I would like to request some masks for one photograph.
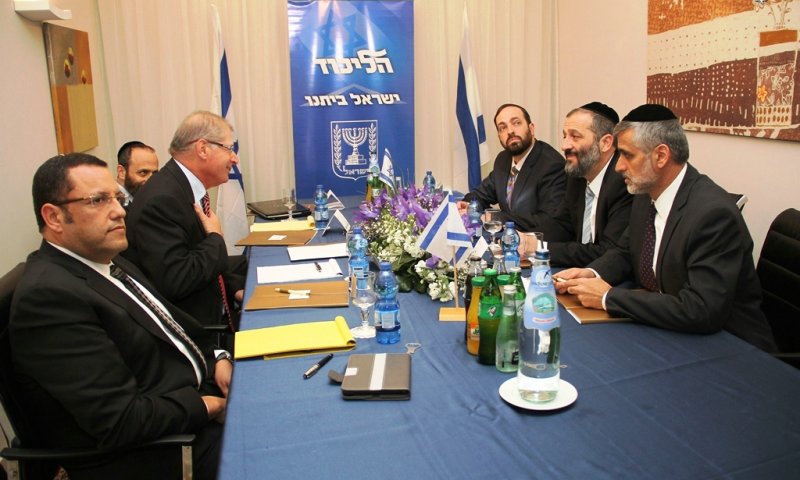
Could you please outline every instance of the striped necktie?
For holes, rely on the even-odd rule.
[[[585,244],[592,243],[592,207],[595,196],[589,185],[587,183],[585,195],[585,208],[583,216],[583,226],[581,243]]]
[[[218,281],[223,307],[223,312],[228,322],[229,327],[232,332],[236,331],[234,325],[232,313],[228,304],[225,283],[221,273],[218,277]],[[210,201],[208,192],[207,191],[201,200],[201,206],[205,215],[209,217],[211,212],[210,205]]]
[[[519,171],[516,166],[513,166],[507,182],[506,197],[507,204],[510,209],[511,206],[511,201],[515,182]]]
[[[180,324],[175,321],[169,313],[160,308],[142,288],[133,281],[131,277],[115,264],[111,264],[110,272],[112,276],[117,279],[138,299],[187,347],[188,351],[195,359],[197,363],[202,369],[203,379],[208,375],[208,367],[202,352],[198,345],[188,336]]]
[[[640,281],[643,287],[650,291],[657,292],[659,291],[653,268],[653,263],[655,244],[655,230],[654,221],[656,213],[655,205],[651,201],[645,225],[643,244],[641,254],[639,261],[639,267]]]

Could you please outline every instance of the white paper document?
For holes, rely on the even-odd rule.
[[[344,276],[336,260],[332,258],[327,261],[313,262],[309,263],[273,266],[261,266],[257,267],[257,282],[260,284],[273,283],[281,283],[332,278]]]
[[[345,241],[340,243],[321,244],[313,245],[286,247],[291,261],[295,261],[319,259],[325,259],[341,257],[346,257],[348,253]]]

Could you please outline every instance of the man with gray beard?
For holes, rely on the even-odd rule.
[[[619,119],[617,113],[610,107],[599,102],[592,102],[569,112],[564,123],[562,149],[566,158],[565,171],[568,177],[566,193],[555,215],[538,225],[551,252],[551,264],[555,266],[584,266],[599,257],[620,238],[628,225],[632,196],[628,193],[622,176],[614,170],[619,157],[612,132]]]

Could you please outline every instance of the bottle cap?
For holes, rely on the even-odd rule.
[[[517,266],[516,266],[509,268],[509,272],[513,274],[516,273],[521,273],[521,267]]]
[[[498,285],[503,286],[509,285],[511,283],[510,276],[506,274],[500,274],[502,275],[498,275],[497,279]]]
[[[507,221],[505,225],[507,229],[508,228],[514,228],[514,222],[512,221]]]
[[[363,231],[361,226],[355,226],[353,230],[353,233],[356,234],[361,234]]]
[[[426,175],[431,175],[432,173],[432,171],[426,171]]]
[[[516,286],[514,285],[503,285],[503,294],[508,295],[512,295],[516,293]]]
[[[391,271],[391,263],[387,261],[383,260],[385,261],[380,261],[379,265],[379,269],[382,271]]]
[[[484,270],[484,276],[490,277],[491,276],[497,276],[497,270],[490,268],[488,268]]]
[[[481,276],[477,276],[472,278],[472,286],[478,286],[482,287],[485,283],[485,277]]]
[[[480,261],[481,259],[482,258],[478,255],[474,253],[471,253],[469,259],[471,261]]]

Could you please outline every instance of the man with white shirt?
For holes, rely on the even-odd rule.
[[[688,164],[689,148],[682,126],[672,111],[660,105],[646,104],[631,111],[614,129],[620,154],[616,168],[623,176],[629,192],[634,195],[629,228],[617,247],[612,248],[585,269],[568,269],[557,275],[566,281],[556,283],[558,290],[576,294],[584,306],[605,309],[613,315],[672,330],[697,333],[712,333],[724,329],[767,351],[775,350],[771,331],[760,308],[761,290],[752,259],[753,243],[740,212],[726,191]],[[631,279],[643,289],[630,289],[611,287]]]
[[[16,289],[11,308],[9,334],[17,403],[22,405],[38,438],[28,440],[43,447],[109,449],[108,455],[90,461],[65,461],[64,465],[71,478],[178,478],[180,462],[164,463],[162,456],[168,452],[125,450],[129,447],[169,434],[194,433],[198,435],[194,448],[196,478],[215,478],[224,416],[232,366],[228,358],[217,359],[212,343],[199,323],[161,297],[139,270],[117,254],[127,247],[124,198],[106,163],[88,154],[75,153],[51,158],[39,167],[33,179],[34,210],[43,239],[40,249],[28,257],[25,272]]]
[[[239,161],[233,149],[233,129],[221,116],[206,111],[198,111],[189,115],[177,128],[170,146],[171,159],[138,192],[127,218],[129,248],[123,254],[143,271],[166,298],[205,325],[228,325],[233,331],[239,325],[234,301],[241,302],[247,266],[243,256],[229,256],[218,218],[210,208],[207,190],[228,181],[229,170]]]
[[[562,201],[556,214],[540,223],[537,229],[544,234],[551,256],[551,266],[584,266],[599,257],[621,238],[628,225],[632,196],[628,193],[622,176],[615,169],[619,157],[612,131],[620,119],[614,109],[600,102],[592,102],[569,111],[564,122],[562,149],[566,158],[565,171],[568,177],[565,197]],[[525,252],[526,246],[520,245],[521,252]],[[523,240],[528,240],[530,236],[522,235]]]
[[[566,177],[564,170],[564,159],[552,146],[534,137],[535,127],[528,112],[523,107],[513,104],[504,104],[498,108],[494,121],[497,129],[499,140],[504,149],[497,155],[492,172],[473,190],[456,204],[463,215],[471,199],[477,199],[483,210],[497,203],[503,215],[501,221],[514,221],[519,230],[534,231],[542,221],[555,213],[565,193]]]

